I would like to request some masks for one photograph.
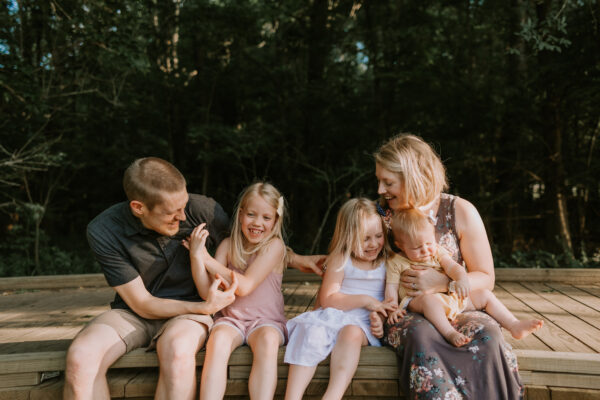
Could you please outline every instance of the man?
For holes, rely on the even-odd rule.
[[[198,293],[192,277],[188,251],[181,243],[197,225],[205,224],[210,235],[206,246],[215,248],[227,234],[229,221],[221,206],[211,198],[187,193],[185,179],[173,165],[161,159],[151,157],[135,160],[125,171],[123,185],[128,201],[114,205],[97,216],[88,226],[88,242],[102,268],[108,284],[117,292],[110,310],[96,317],[76,336],[67,353],[64,399],[110,399],[106,376],[107,369],[125,353],[142,346],[156,347],[160,368],[156,394],[156,399],[194,399],[196,390],[195,354],[203,346],[212,323],[210,315],[233,302],[237,283],[234,277],[230,287],[225,280],[217,278],[205,293]],[[313,271],[321,276],[321,256],[297,256],[290,250],[291,266],[306,272]],[[225,287],[224,292],[218,289],[219,285]]]
[[[121,355],[136,348],[155,344],[160,362],[160,373],[155,397],[161,399],[194,399],[196,386],[195,369],[195,353],[203,346],[212,323],[210,315],[233,302],[237,284],[234,280],[229,288],[225,280],[217,279],[204,295],[205,302],[200,298],[191,274],[188,250],[181,245],[181,240],[187,237],[196,226],[204,222],[210,234],[208,245],[215,247],[227,234],[229,220],[220,205],[210,198],[187,193],[185,178],[172,164],[157,158],[144,158],[134,161],[125,171],[123,185],[129,201],[114,205],[97,216],[88,226],[88,240],[109,284],[117,292],[110,310],[91,321],[76,337],[68,350],[64,396],[67,399],[101,399],[110,397],[105,372]],[[222,284],[227,290],[217,290]]]

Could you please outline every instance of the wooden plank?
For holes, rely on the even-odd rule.
[[[41,382],[41,373],[37,372],[27,372],[23,373],[4,374],[0,375],[0,388],[13,387],[23,386],[36,385]]]
[[[600,282],[600,269],[588,268],[579,268],[543,269],[521,268],[498,268],[494,270],[495,274],[496,282],[555,282],[577,284],[586,284]]]
[[[500,285],[506,289],[530,307],[561,328],[572,336],[585,344],[596,352],[600,352],[600,330],[576,317],[567,312],[533,291],[522,286],[516,283],[505,282]]]
[[[0,400],[29,400],[29,395],[31,388],[30,386],[22,386],[20,387],[0,388]]]
[[[61,400],[63,396],[63,391],[64,381],[61,379],[54,379],[49,381],[41,383],[42,384],[32,387],[30,394],[30,400]]]
[[[571,400],[575,399],[580,400],[600,400],[600,390],[584,389],[565,388],[555,387],[550,387],[551,397],[552,400]]]
[[[600,380],[597,375],[568,374],[566,373],[538,372],[532,371],[520,371],[523,384],[527,385],[544,386],[552,386],[588,389],[600,389]]]
[[[153,396],[156,390],[156,386],[158,381],[158,373],[155,369],[151,371],[141,371],[136,373],[124,386],[124,393],[123,397],[130,398],[134,397]]]
[[[576,286],[557,283],[546,283],[547,286],[562,293],[579,302],[595,310],[600,312],[600,297],[589,293]]]
[[[584,352],[593,352],[593,349],[573,335],[569,326],[565,326],[563,318],[558,322],[550,315],[545,315],[550,312],[547,307],[544,307],[548,302],[522,286],[518,284],[508,282],[498,283],[497,287],[504,289],[517,299],[530,310],[536,311],[532,316],[544,320],[544,327],[534,334],[554,351]],[[550,308],[557,312],[556,306],[550,304]],[[559,308],[557,313],[562,313]],[[514,310],[509,306],[512,312]]]
[[[0,355],[0,374],[6,374],[41,371],[61,371],[65,369],[65,351],[56,351],[54,352],[28,353],[22,354],[6,354]]]
[[[525,391],[524,400],[551,400],[549,387],[543,386],[535,386],[526,386]]]
[[[285,305],[284,307],[286,318],[290,319],[304,312],[309,310],[309,307],[312,301],[315,296],[318,289],[316,285],[306,283],[300,285],[295,291],[293,295]]]
[[[554,350],[559,351],[587,352],[592,349],[574,338],[550,321],[549,321],[540,314],[536,312],[502,287],[501,284],[497,284],[494,293],[519,319],[530,318],[544,319],[544,327],[534,334],[527,337],[521,340],[517,340],[504,330],[506,340],[516,349]],[[543,347],[536,342],[536,338],[542,343]]]
[[[352,395],[359,396],[391,396],[396,397],[401,394],[399,388],[398,381],[396,380],[370,379],[372,380],[364,379],[352,379],[351,386]]]
[[[527,350],[518,350],[514,352],[517,355],[519,370],[539,371],[548,372],[560,372],[582,374],[598,375],[600,380],[600,354],[594,353],[549,352],[545,351]]]
[[[600,323],[600,312],[588,306],[577,301],[555,289],[539,282],[525,282],[523,285],[545,299],[549,301],[574,316],[590,324],[593,328]]]
[[[71,287],[104,287],[108,286],[103,274],[73,274],[71,275],[55,275],[37,276],[15,277],[0,278],[0,291],[12,290],[35,289],[55,289]]]

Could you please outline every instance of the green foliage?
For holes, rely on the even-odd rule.
[[[452,191],[478,206],[497,254],[514,254],[496,262],[529,265],[570,265],[574,259],[551,254],[595,254],[600,247],[598,160],[600,85],[600,11],[597,0],[520,2],[490,1],[468,2],[323,1],[203,0],[141,2],[104,0],[47,2],[7,0],[0,2],[0,246],[3,274],[18,270],[25,274],[59,271],[58,259],[74,271],[92,268],[85,242],[85,225],[107,206],[124,199],[120,184],[124,168],[136,157],[152,155],[171,160],[187,177],[189,191],[209,194],[230,211],[241,189],[255,179],[270,179],[287,197],[291,209],[290,244],[297,252],[325,251],[338,207],[349,196],[377,196],[371,155],[380,143],[399,131],[420,134],[439,151],[447,167]],[[14,221],[15,212],[26,220]]]

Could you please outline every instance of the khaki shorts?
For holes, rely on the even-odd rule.
[[[207,332],[212,328],[213,322],[212,318],[207,315],[193,314],[185,314],[167,319],[154,320],[141,318],[136,314],[129,310],[119,309],[112,309],[101,314],[88,323],[84,329],[92,325],[103,324],[108,326],[115,330],[126,346],[126,353],[137,348],[148,346],[147,351],[154,349],[157,341],[163,332],[177,320],[184,319],[191,320],[204,325]]]

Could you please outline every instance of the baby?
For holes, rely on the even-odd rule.
[[[471,339],[454,329],[449,321],[455,319],[458,314],[464,311],[484,310],[517,339],[521,339],[541,328],[543,324],[543,320],[518,320],[495,296],[489,289],[471,290],[465,268],[456,262],[449,253],[436,242],[434,226],[424,214],[417,209],[409,209],[395,213],[392,220],[392,228],[396,239],[395,244],[403,252],[393,258],[394,262],[388,264],[386,276],[386,301],[397,305],[400,298],[401,302],[397,310],[391,313],[388,319],[390,323],[396,323],[400,317],[404,315],[405,309],[422,314],[433,324],[449,343],[459,347],[468,343]],[[400,284],[400,275],[404,270],[409,269],[411,265],[420,265],[430,267],[446,274],[451,280],[448,293],[423,294],[414,298],[407,296],[405,290]]]

